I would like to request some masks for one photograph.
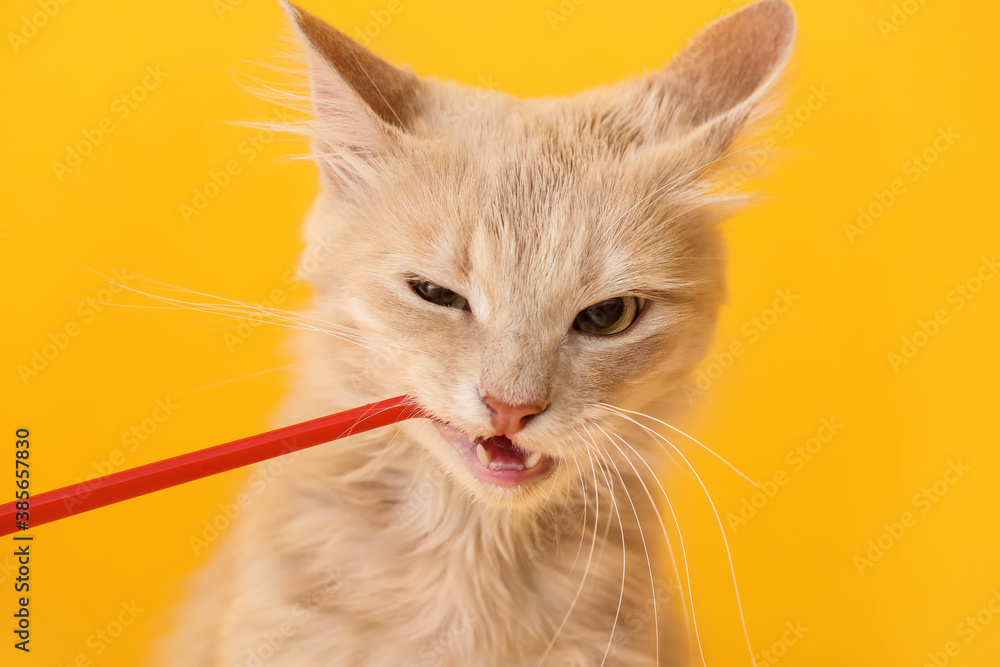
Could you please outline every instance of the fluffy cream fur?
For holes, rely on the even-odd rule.
[[[426,412],[474,437],[494,435],[485,393],[509,402],[547,405],[517,437],[520,445],[543,454],[555,467],[546,478],[507,488],[478,481],[429,420],[416,420],[293,455],[246,511],[200,578],[162,662],[177,667],[405,665],[482,666],[682,665],[692,657],[656,504],[663,491],[652,474],[663,448],[654,439],[601,404],[638,409],[666,419],[671,398],[706,350],[724,292],[724,253],[716,223],[732,208],[720,180],[741,131],[757,115],[790,56],[795,30],[794,14],[783,0],[763,0],[710,25],[667,67],[642,78],[567,98],[525,100],[419,77],[384,62],[318,19],[291,5],[285,6],[307,48],[315,113],[310,129],[323,189],[306,224],[307,255],[329,257],[308,276],[317,292],[309,323],[321,328],[298,335],[298,354],[306,362],[279,420],[293,422],[406,393]],[[598,337],[571,329],[576,313],[595,303],[625,294],[645,298],[645,308],[632,327],[614,336]],[[429,280],[467,297],[470,311],[426,303],[410,287],[411,279]]]

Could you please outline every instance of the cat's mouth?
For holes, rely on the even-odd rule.
[[[470,439],[464,432],[449,425],[435,420],[435,424],[448,441],[457,449],[472,474],[482,481],[508,486],[514,486],[540,479],[549,474],[554,466],[554,462],[551,457],[519,446],[504,436]]]

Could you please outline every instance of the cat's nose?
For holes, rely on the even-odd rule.
[[[542,412],[546,406],[535,404],[511,405],[487,394],[482,398],[493,414],[492,419],[497,436],[505,436],[509,438],[517,433],[525,427],[532,417]]]

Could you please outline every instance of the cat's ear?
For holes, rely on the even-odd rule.
[[[796,31],[796,19],[791,6],[784,0],[762,0],[730,14],[706,26],[663,70],[647,77],[647,94],[652,96],[657,112],[652,115],[657,126],[652,133],[662,138],[676,138],[696,134],[697,140],[711,150],[721,153],[727,148],[782,75],[792,53]]]
[[[283,0],[282,5],[305,44],[311,82],[311,94],[315,117],[313,124],[313,145],[319,164],[334,186],[346,194],[363,189],[368,179],[376,176],[378,162],[401,138],[419,111],[424,85],[412,72],[393,66],[324,21],[287,1]]]

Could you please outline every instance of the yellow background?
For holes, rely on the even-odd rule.
[[[991,1],[796,0],[800,24],[798,56],[785,110],[800,118],[761,167],[771,175],[755,184],[768,195],[727,225],[732,254],[730,303],[724,311],[716,352],[741,341],[744,353],[716,369],[690,429],[757,480],[786,480],[745,525],[732,522],[754,489],[707,456],[695,456],[726,523],[754,650],[780,645],[787,622],[809,628],[799,640],[776,650],[785,665],[922,665],[953,640],[960,651],[947,664],[986,667],[1000,662],[1000,616],[970,636],[958,625],[984,608],[1000,585],[1000,476],[998,396],[1000,279],[989,281],[959,310],[953,292],[1000,249],[995,201],[1000,5]],[[139,2],[7,0],[0,9],[3,96],[0,241],[4,366],[0,451],[13,458],[15,427],[31,428],[34,491],[63,486],[101,469],[130,467],[264,430],[288,380],[280,368],[282,330],[257,326],[231,352],[226,342],[239,323],[200,313],[127,307],[154,302],[122,293],[98,313],[86,300],[101,300],[111,270],[123,266],[141,288],[148,278],[245,301],[308,296],[286,278],[300,248],[298,226],[316,188],[311,165],[285,159],[306,150],[296,139],[262,140],[257,131],[227,123],[272,117],[276,110],[241,89],[238,81],[283,50],[284,19],[276,1]],[[188,542],[234,493],[245,473],[239,471],[35,529],[30,657],[12,649],[12,538],[0,552],[0,663],[7,665],[136,665],[148,654],[186,574],[203,563]],[[660,67],[706,22],[739,5],[727,0],[688,2],[530,1],[486,3],[401,0],[401,10],[369,37],[373,50],[424,75],[495,86],[519,95],[563,94]],[[681,476],[677,491],[709,666],[749,665],[718,527],[704,498]],[[390,3],[312,1],[305,5],[353,36]],[[202,212],[185,222],[179,209],[233,159],[240,170]],[[52,167],[107,118],[114,129],[60,182]],[[941,308],[947,319],[907,363],[894,368],[889,358]],[[785,457],[817,434],[824,417],[844,426],[799,470]],[[898,179],[895,201],[853,242],[844,228],[891,190]],[[23,381],[19,371],[69,326],[80,327],[38,374]],[[124,118],[118,100],[142,84],[149,66],[166,74]],[[109,644],[99,638],[132,602],[143,611]],[[799,297],[775,322],[767,311],[780,289]],[[13,462],[0,467],[0,498],[13,497]],[[887,550],[860,573],[858,561],[880,537]],[[898,538],[882,534],[907,511],[915,518]],[[925,151],[934,159],[914,182],[911,158]],[[150,434],[130,451],[122,435],[145,425]],[[969,468],[954,484],[943,482],[950,461]],[[945,493],[928,508],[916,495],[935,485]],[[175,406],[163,423],[154,421],[157,398]],[[935,155],[935,138],[950,129],[954,139]],[[752,318],[772,321],[763,332]]]

